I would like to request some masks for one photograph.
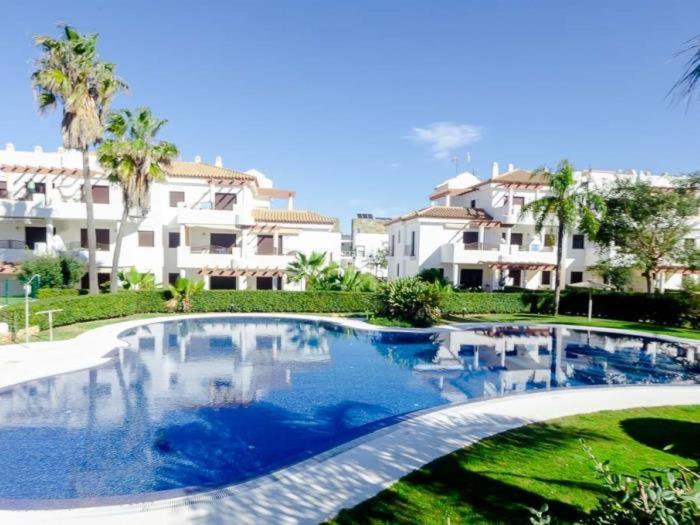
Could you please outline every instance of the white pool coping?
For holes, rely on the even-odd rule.
[[[340,510],[362,502],[417,468],[448,453],[503,431],[539,421],[596,411],[658,406],[700,404],[700,386],[671,386],[655,385],[581,388],[544,391],[509,396],[429,410],[300,463],[248,482],[198,494],[142,503],[52,510],[0,510],[0,524],[71,523],[130,524],[135,523],[180,524],[315,524],[333,516]],[[109,361],[108,352],[125,345],[117,336],[125,330],[145,324],[176,319],[168,316],[112,324],[91,330],[71,340],[0,347],[0,388],[30,380],[100,365]],[[224,314],[191,315],[187,318],[228,317],[260,317],[328,321],[356,329],[407,332],[415,329],[385,329],[353,319],[306,315],[278,314]],[[498,323],[466,323],[421,330],[429,332],[470,328]],[[662,339],[697,344],[693,341],[623,330],[590,328],[590,330],[652,336]],[[519,325],[528,323],[500,323],[510,325]],[[571,329],[589,329],[571,325]]]

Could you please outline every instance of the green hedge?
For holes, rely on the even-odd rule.
[[[308,291],[303,292],[285,291],[232,291],[219,290],[203,292],[192,299],[191,312],[287,312],[310,313],[360,313],[376,311],[378,306],[376,295],[372,293],[354,292]]]
[[[81,294],[81,290],[73,288],[39,288],[36,295],[38,299],[45,299],[50,298],[57,297],[76,296]]]
[[[48,328],[48,320],[46,315],[40,315],[36,312],[55,309],[63,310],[54,314],[54,326],[59,326],[90,321],[120,317],[141,313],[154,313],[165,312],[164,301],[166,296],[160,291],[148,292],[123,292],[112,294],[105,294],[78,296],[61,296],[37,300],[30,303],[30,324],[40,326],[42,330]],[[20,329],[24,327],[24,304],[17,304],[0,309],[0,320],[8,323],[12,329],[15,325]]]
[[[522,292],[515,293],[499,292],[455,292],[445,296],[442,305],[443,312],[448,314],[453,313],[478,314],[494,313],[503,314],[511,314],[529,312],[530,308],[529,304],[525,301]]]

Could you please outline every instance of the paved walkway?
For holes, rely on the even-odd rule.
[[[172,524],[314,524],[333,516],[343,507],[350,507],[370,497],[411,471],[443,455],[496,433],[538,421],[601,410],[671,405],[700,404],[700,386],[665,386],[655,385],[543,391],[452,406],[427,412],[359,439],[304,462],[250,482],[200,494],[146,503],[60,510],[0,511],[0,524],[72,523],[129,524],[137,523]],[[0,349],[0,371],[7,365],[15,369],[0,374],[0,387],[17,382],[15,377],[32,378],[32,369],[35,378],[71,370],[70,366],[84,368],[105,362],[104,353],[121,343],[116,336],[127,328],[159,320],[149,319],[98,328],[75,339],[54,344],[38,343],[29,349],[17,345]],[[358,321],[310,316],[285,316],[290,317],[329,320],[357,328],[368,328]]]

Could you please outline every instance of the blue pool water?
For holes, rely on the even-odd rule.
[[[545,327],[494,327],[437,335],[355,332],[333,324],[268,318],[220,318],[152,323],[122,334],[131,347],[121,352],[109,365],[26,383],[0,392],[0,498],[7,505],[30,505],[32,500],[92,500],[117,496],[127,497],[178,489],[194,490],[244,481],[315,455],[424,408],[539,389],[630,383],[699,383],[700,351],[693,345],[667,343],[651,338]]]

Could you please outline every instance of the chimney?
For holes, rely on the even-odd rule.
[[[492,164],[491,177],[494,178],[498,176],[499,174],[499,166],[498,162],[493,162]]]
[[[215,166],[218,167],[223,167],[222,158],[221,156],[216,156],[215,159]]]
[[[514,164],[510,163],[508,165],[508,172],[510,172],[514,171],[515,167],[514,169]]]
[[[7,143],[5,147],[6,151],[11,152],[15,150],[14,144],[12,143]]]
[[[201,163],[202,160],[200,155],[196,155],[194,159],[194,162],[197,163]]]

